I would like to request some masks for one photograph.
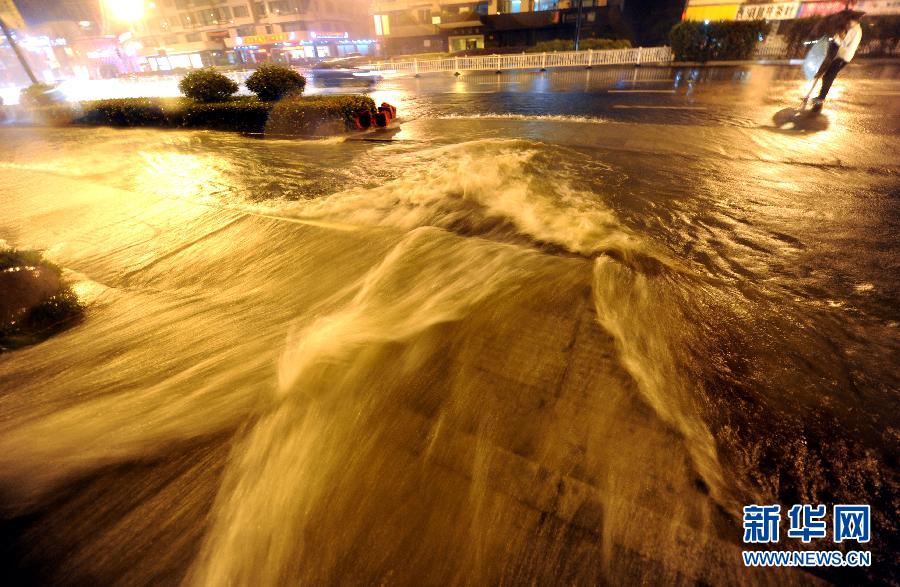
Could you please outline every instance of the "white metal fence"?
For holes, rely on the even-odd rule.
[[[409,74],[416,74],[438,72],[452,72],[493,70],[497,71],[565,67],[588,67],[606,65],[621,65],[667,63],[672,61],[672,53],[669,47],[657,47],[645,48],[640,47],[627,49],[574,51],[476,56],[472,57],[451,57],[439,59],[377,62],[364,67],[376,71],[390,71]]]
[[[788,54],[788,46],[781,36],[777,36],[768,39],[764,42],[760,42],[755,49],[754,54],[754,59],[780,59],[785,58]]]
[[[791,58],[802,58],[813,41],[808,42],[805,47],[801,47],[800,52],[792,51],[785,39],[781,36],[775,35],[758,44],[754,52],[753,58],[761,60],[781,60]],[[892,44],[886,45],[877,40],[871,40],[860,45],[856,55],[868,55],[890,57],[900,55],[900,44]]]

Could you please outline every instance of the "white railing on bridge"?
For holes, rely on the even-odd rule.
[[[670,47],[657,47],[645,48],[640,47],[623,49],[511,54],[464,57],[450,57],[439,59],[422,60],[384,61],[363,66],[374,71],[389,71],[410,74],[417,74],[437,72],[456,72],[469,71],[539,69],[563,67],[590,67],[594,66],[669,63],[673,59]]]

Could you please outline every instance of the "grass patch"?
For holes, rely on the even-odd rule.
[[[290,97],[276,102],[267,102],[254,97],[240,97],[218,102],[198,102],[183,98],[158,99],[154,98],[134,98],[91,101],[71,105],[67,104],[33,107],[7,107],[5,112],[7,120],[35,124],[57,126],[74,125],[130,127],[189,128],[259,133],[267,132],[281,135],[304,136],[340,133],[354,129],[353,118],[358,112],[375,110],[374,101],[366,95],[330,96]]]
[[[0,353],[37,343],[75,324],[83,318],[84,307],[70,287],[61,279],[61,268],[45,260],[38,251],[0,250]]]

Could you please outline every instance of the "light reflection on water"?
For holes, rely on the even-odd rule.
[[[202,583],[552,583],[564,577],[574,583],[740,582],[737,510],[741,503],[850,500],[878,504],[880,528],[896,494],[887,477],[895,419],[896,279],[884,271],[898,246],[886,227],[897,220],[888,195],[891,179],[854,164],[885,141],[832,128],[809,138],[754,128],[579,121],[570,111],[516,112],[505,90],[462,111],[427,95],[438,83],[423,79],[378,90],[372,97],[398,104],[407,118],[393,142],[255,140],[224,133],[95,129],[88,144],[82,129],[4,129],[1,237],[49,250],[50,257],[73,271],[77,292],[96,292],[83,325],[0,361],[0,486],[6,507],[39,514],[16,540],[42,551],[48,577],[126,578],[142,584],[162,575]],[[498,83],[489,76],[449,81],[451,87]],[[839,149],[846,153],[845,166],[820,165]],[[786,572],[771,579],[785,585],[809,578]],[[583,86],[588,74],[574,71],[566,85]],[[525,76],[505,81],[545,83]]]

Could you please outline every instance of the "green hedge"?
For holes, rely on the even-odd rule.
[[[632,48],[631,42],[626,39],[582,39],[579,44],[580,50],[600,50],[623,49]],[[564,39],[555,39],[557,40],[539,42],[535,45],[526,49],[527,52],[541,52],[574,51],[574,40]]]
[[[245,132],[267,132],[286,135],[319,135],[340,132],[353,128],[353,116],[363,110],[374,110],[375,104],[367,95],[338,96],[288,97],[277,103],[262,101],[254,97],[243,97],[221,102],[203,103],[181,98],[167,99],[134,98],[91,101],[75,105],[62,104],[39,107],[9,107],[4,111],[17,113],[9,119],[16,120],[28,119],[33,123],[57,126],[72,124],[94,126],[188,128],[196,128]]]
[[[0,295],[5,296],[0,303],[0,308],[5,308],[0,314],[0,353],[39,342],[81,320],[84,315],[84,307],[76,295],[62,278],[62,271],[58,266],[43,259],[41,252],[10,249],[0,249],[0,271],[19,269],[23,267],[37,267],[41,273],[50,274],[57,284],[54,291],[35,305],[11,314],[6,311],[24,304],[24,300],[17,298],[17,291],[28,287],[30,280],[41,279],[38,272],[30,271],[16,271],[11,279],[6,280],[5,287],[0,286]]]
[[[870,50],[867,54],[872,56],[893,54],[900,41],[900,15],[886,15],[884,16],[866,16],[862,18],[861,25],[863,30],[862,43],[866,44]]]
[[[676,61],[744,60],[751,57],[760,39],[769,33],[770,25],[764,21],[723,21],[706,24],[693,21],[684,21],[675,25],[670,32],[670,42]]]
[[[44,83],[36,82],[21,91],[20,96],[20,103],[31,106],[46,106],[54,103],[60,100],[53,95],[54,86]]]
[[[3,119],[14,122],[23,118],[37,124],[49,126],[57,126],[69,124],[78,116],[78,112],[73,105],[66,103],[57,103],[47,106],[33,107],[25,106],[24,108],[10,107],[3,109],[12,114],[4,113]]]
[[[832,36],[840,23],[840,13],[824,16],[818,16],[784,21],[780,24],[778,34],[783,36],[788,45],[789,57],[802,57],[808,49],[807,42],[816,40],[824,36]],[[886,15],[884,16],[865,16],[860,20],[863,31],[861,46],[869,49],[867,54],[875,56],[892,54],[900,41],[900,15]]]
[[[245,80],[245,86],[262,100],[267,101],[276,101],[288,96],[302,94],[306,84],[306,79],[291,67],[273,64],[262,64]]]
[[[230,130],[242,132],[262,132],[265,127],[272,105],[253,98],[245,97],[217,103],[187,103],[178,113],[175,126],[194,128],[204,128],[218,130]]]
[[[147,98],[131,98],[129,99],[115,99],[101,100],[81,103],[81,112],[75,117],[74,122],[87,125],[132,126],[170,126],[172,110],[165,107],[161,101]]]
[[[209,67],[189,72],[181,79],[178,86],[180,91],[187,97],[199,102],[219,102],[227,100],[240,89],[238,84],[213,68]]]
[[[266,128],[266,132],[276,134],[326,135],[353,129],[353,116],[360,111],[370,111],[375,109],[375,102],[368,96],[355,95],[353,96],[320,96],[291,98],[280,101],[272,108]]]

